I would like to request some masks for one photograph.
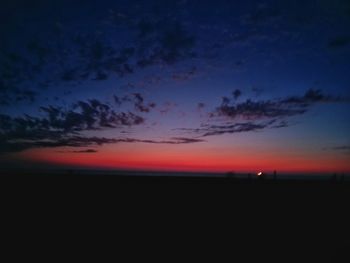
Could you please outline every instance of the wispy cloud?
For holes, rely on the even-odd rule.
[[[112,77],[122,78],[135,73],[147,67],[157,65],[171,65],[195,57],[196,37],[185,25],[182,21],[175,19],[167,19],[160,15],[152,19],[142,16],[138,17],[110,10],[110,14],[121,23],[117,25],[123,33],[123,43],[114,40],[114,35],[109,32],[115,31],[115,24],[95,22],[96,28],[83,29],[73,20],[69,26],[64,26],[56,21],[52,21],[46,17],[47,23],[53,25],[52,33],[43,25],[37,25],[43,27],[40,36],[28,37],[24,34],[22,40],[2,46],[0,54],[0,104],[5,105],[25,100],[33,102],[38,94],[39,87],[48,87],[54,85],[80,84],[85,80],[104,81]],[[172,75],[176,79],[189,78],[195,71],[189,71],[187,75]],[[79,18],[90,24],[94,18],[87,16]],[[32,28],[28,25],[28,34]]]
[[[1,151],[17,151],[28,148],[39,147],[52,147],[65,146],[80,147],[86,145],[95,144],[99,145],[110,141],[98,137],[86,138],[81,135],[84,131],[94,131],[108,129],[120,129],[144,124],[146,120],[142,116],[129,111],[125,112],[118,110],[111,106],[96,99],[86,100],[87,101],[80,100],[67,107],[63,107],[51,105],[40,107],[41,116],[31,116],[27,114],[18,117],[14,117],[4,114],[0,114],[0,146]]]
[[[271,100],[254,100],[248,99],[242,102],[236,102],[237,98],[235,94],[233,94],[233,98],[224,97],[220,106],[216,108],[216,110],[210,113],[212,117],[226,117],[230,119],[257,120],[272,118],[282,118],[291,117],[297,115],[301,115],[307,112],[311,106],[317,103],[328,103],[345,102],[346,100],[341,98],[323,94],[320,90],[309,89],[303,96],[292,96],[284,98],[280,98]]]
[[[58,151],[56,152],[63,153],[97,153],[98,151],[94,149],[85,149],[87,150],[83,150],[69,151]]]
[[[237,123],[229,125],[211,125],[207,124],[203,125],[199,128],[195,129],[189,128],[185,128],[175,129],[178,130],[197,134],[201,137],[213,136],[216,135],[229,134],[245,132],[258,131],[272,126],[271,125],[276,121],[272,120],[274,121],[258,123],[252,122],[247,122]]]
[[[350,155],[350,145],[340,145],[342,146],[326,147],[322,149],[325,150],[329,151],[329,150],[338,152],[348,155]]]
[[[289,126],[288,119],[294,116],[302,115],[309,111],[312,106],[318,103],[348,103],[349,99],[323,94],[320,90],[308,89],[303,96],[291,96],[283,98],[279,98],[268,100],[256,100],[248,99],[242,102],[238,100],[241,95],[241,91],[237,90],[233,92],[231,97],[223,97],[221,105],[209,113],[209,119],[206,123],[202,123],[199,128],[180,128],[176,130],[194,134],[200,137],[246,132],[259,131],[269,128],[284,128]],[[218,125],[217,122],[223,122],[224,124]]]
[[[350,154],[350,145],[341,145],[343,146],[338,146],[330,148],[334,151],[338,151],[348,155]]]
[[[140,39],[139,53],[144,54],[138,59],[137,66],[143,67],[156,64],[160,62],[164,62],[168,64],[172,64],[184,59],[195,57],[194,49],[196,41],[195,36],[189,33],[180,22],[172,22],[164,20],[160,20],[155,22],[142,20],[138,27]]]
[[[37,128],[48,129],[55,129],[67,132],[74,132],[86,130],[93,130],[105,128],[114,128],[122,126],[127,126],[138,125],[144,123],[144,118],[131,112],[117,112],[110,106],[95,99],[85,101],[79,101],[73,104],[71,108],[67,110],[60,107],[51,106],[45,107],[40,107],[41,111],[45,113],[47,117],[43,119],[37,118],[30,118],[36,121],[35,122]]]
[[[166,114],[170,112],[176,108],[178,106],[177,103],[169,101],[166,102],[160,105],[160,107],[158,107],[158,111],[162,114]]]
[[[86,100],[80,100],[67,107],[63,107],[51,105],[40,107],[41,116],[31,116],[27,114],[18,117],[14,117],[4,114],[0,114],[0,152],[16,152],[31,148],[54,147],[82,147],[99,146],[105,144],[128,143],[174,144],[186,144],[191,143],[202,142],[205,140],[185,137],[174,137],[167,140],[157,140],[133,138],[108,138],[96,136],[83,136],[86,131],[101,131],[107,129],[115,129],[120,132],[120,137],[123,133],[123,128],[138,126],[145,123],[145,118],[138,114],[128,111],[126,112],[120,111],[120,104],[127,102],[133,104],[136,112],[144,114],[149,112],[152,108],[156,107],[155,103],[147,103],[139,92],[134,94],[120,98],[114,95],[114,103],[117,104],[118,110],[114,107],[107,103],[102,102],[96,99]]]
[[[340,146],[334,147],[331,149],[338,150],[350,150],[350,146],[348,145],[344,146]]]
[[[135,93],[133,94],[135,102],[135,104],[134,105],[136,110],[140,112],[146,112],[146,113],[150,112],[150,110],[156,107],[156,103],[152,102],[147,104],[144,103],[144,99],[140,93]]]
[[[339,36],[330,40],[328,44],[328,48],[333,49],[337,49],[342,48],[349,45],[350,43],[350,37],[348,36]]]
[[[154,140],[148,139],[126,138],[116,138],[94,137],[70,136],[64,136],[64,137],[53,139],[48,140],[47,138],[26,139],[22,139],[0,140],[0,153],[19,152],[27,149],[38,148],[45,148],[68,147],[82,147],[101,146],[105,144],[133,143],[160,144],[168,144],[173,145],[194,143],[205,142],[205,140],[196,138],[176,137],[171,138],[168,140]],[[91,150],[74,151],[70,151],[76,153],[87,153],[98,152],[90,149]]]

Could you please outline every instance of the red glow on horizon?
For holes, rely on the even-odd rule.
[[[294,158],[280,157],[282,156],[277,154],[268,156],[240,154],[239,156],[220,156],[210,153],[205,153],[201,152],[197,154],[191,153],[178,153],[174,152],[166,153],[151,151],[146,154],[141,153],[123,154],[117,154],[109,152],[100,152],[95,154],[87,153],[64,153],[50,152],[46,149],[36,149],[22,154],[22,158],[35,162],[66,166],[72,166],[81,168],[100,169],[111,169],[161,171],[206,172],[221,172],[225,173],[229,171],[242,172],[267,171],[277,170],[278,172],[291,173],[319,173],[350,172],[350,166],[346,159],[332,158],[328,158],[326,162],[318,159]]]

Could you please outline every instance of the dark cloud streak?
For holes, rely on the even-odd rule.
[[[181,137],[174,137],[169,140],[150,140],[146,139],[126,138],[122,138],[114,139],[116,138],[94,137],[68,136],[66,138],[47,140],[43,138],[39,140],[28,140],[24,141],[22,140],[18,141],[14,140],[4,141],[0,140],[0,153],[18,152],[23,151],[28,149],[39,148],[45,148],[68,147],[78,147],[101,146],[107,144],[132,143],[162,144],[168,144],[173,145],[186,144],[204,142],[206,141],[202,139]],[[84,150],[80,151],[72,151],[78,153],[82,153],[93,152],[90,150]]]
[[[320,90],[308,89],[303,96],[291,96],[284,98],[280,98],[269,100],[261,100],[255,101],[248,99],[240,103],[238,100],[241,94],[239,90],[234,91],[231,97],[222,97],[222,104],[213,111],[209,113],[209,119],[207,123],[202,123],[201,128],[185,128],[175,129],[182,131],[196,134],[200,137],[204,137],[217,135],[256,131],[260,131],[269,128],[284,128],[289,127],[288,118],[295,116],[302,115],[309,111],[312,106],[318,103],[349,103],[348,99],[323,94]],[[216,125],[217,118],[221,118],[226,123],[223,125]]]
[[[142,14],[138,17],[129,15],[133,10],[126,10],[126,14],[108,9],[115,19],[129,22],[118,24],[120,32],[124,32],[122,42],[116,41],[115,28],[115,24],[106,23],[102,25],[95,17],[88,15],[83,16],[78,19],[72,19],[69,24],[52,21],[42,12],[33,10],[26,11],[26,16],[32,12],[39,17],[43,16],[46,22],[36,25],[34,33],[31,27],[34,22],[23,25],[28,32],[17,39],[7,38],[8,44],[3,46],[0,55],[0,104],[7,105],[21,101],[35,101],[39,87],[49,87],[55,85],[80,84],[86,80],[104,81],[113,76],[119,78],[132,74],[147,67],[159,64],[171,65],[195,57],[196,36],[178,19],[169,19],[164,15],[159,15],[152,19]],[[78,26],[84,22],[91,25],[88,30]],[[39,29],[41,34],[36,36]],[[47,28],[52,25],[50,30]]]
[[[189,128],[185,128],[175,129],[177,130],[181,130],[186,132],[195,133],[199,135],[197,136],[203,137],[219,135],[228,134],[247,132],[258,131],[262,130],[271,126],[275,121],[276,120],[272,120],[272,121],[260,123],[252,122],[246,122],[238,123],[227,125],[212,125],[208,124],[204,125],[203,124],[201,128],[193,129]]]
[[[338,36],[338,37],[331,39],[328,44],[328,48],[333,49],[337,49],[345,47],[349,45],[350,43],[350,37],[348,36]]]
[[[32,148],[75,147],[79,147],[100,146],[104,144],[129,143],[175,144],[185,144],[199,142],[204,140],[181,137],[175,137],[168,140],[152,140],[129,138],[108,138],[95,136],[91,137],[83,136],[83,132],[110,129],[121,129],[127,127],[137,126],[145,123],[144,117],[129,111],[125,112],[117,111],[111,106],[96,99],[91,99],[86,101],[80,100],[68,107],[61,107],[52,105],[40,107],[41,116],[32,116],[25,114],[19,117],[14,117],[4,114],[0,114],[0,152],[4,153],[9,152],[17,152]],[[139,113],[147,113],[156,106],[155,103],[146,103],[143,97],[140,93],[135,93],[130,96],[125,96],[121,98],[114,96],[114,101],[119,107],[121,103],[127,102],[132,104]]]
[[[284,118],[305,114],[313,104],[320,103],[327,103],[346,102],[346,100],[328,95],[324,95],[320,90],[309,89],[303,96],[291,96],[283,99],[263,100],[254,101],[249,99],[243,102],[236,102],[237,98],[237,94],[233,94],[234,98],[224,97],[222,103],[211,115],[213,117],[217,116],[222,117],[226,117],[232,120],[234,119],[257,120],[268,118]]]

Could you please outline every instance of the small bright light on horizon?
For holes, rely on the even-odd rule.
[[[261,176],[262,174],[262,172],[258,172],[257,175],[257,176]]]

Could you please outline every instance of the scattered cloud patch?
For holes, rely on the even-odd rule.
[[[94,149],[88,149],[84,150],[70,151],[58,151],[56,152],[63,153],[97,153],[98,151]]]
[[[48,140],[44,138],[38,138],[35,140],[24,139],[20,140],[14,140],[0,141],[0,153],[18,152],[34,148],[45,148],[68,147],[78,147],[101,146],[107,144],[130,143],[137,143],[160,144],[168,144],[173,145],[194,143],[205,142],[205,140],[196,138],[176,137],[172,138],[168,140],[153,140],[147,139],[125,138],[117,138],[93,137],[71,136],[66,136],[61,138]],[[95,153],[98,151],[91,149],[86,150],[70,151],[76,153]]]
[[[333,49],[337,49],[342,48],[349,45],[350,43],[350,37],[348,36],[339,36],[330,40],[328,44],[328,48]]]
[[[259,131],[271,126],[275,121],[276,120],[271,120],[273,121],[266,122],[262,122],[258,123],[254,122],[244,122],[226,125],[217,125],[205,124],[203,125],[199,128],[191,129],[193,128],[185,128],[175,129],[177,130],[186,131],[184,132],[194,133],[201,137],[213,136],[218,135],[229,134],[245,132]]]
[[[203,110],[201,109],[205,108],[206,104],[202,102],[201,102],[197,104],[197,109],[199,110]]]
[[[66,107],[51,105],[40,107],[40,116],[32,116],[27,114],[17,117],[4,114],[0,114],[0,153],[13,152],[17,152],[33,148],[74,147],[81,147],[100,146],[104,144],[129,143],[175,144],[184,144],[200,142],[205,140],[183,137],[175,137],[168,140],[154,140],[130,138],[108,138],[96,136],[84,136],[84,132],[91,131],[100,131],[108,129],[115,129],[120,132],[119,135],[123,135],[124,128],[129,127],[138,126],[145,123],[145,118],[138,114],[128,111],[124,112],[116,109],[108,103],[102,102],[96,99],[80,100]],[[139,93],[135,93],[122,97],[114,96],[113,105],[117,103],[118,109],[121,103],[131,103],[134,107],[136,112],[143,113],[147,113],[152,109],[156,107],[156,103],[146,103],[144,97]],[[73,151],[79,153],[92,153],[92,149]],[[168,106],[172,106],[171,102]]]
[[[104,143],[109,143],[108,139],[95,137],[89,138],[84,138],[81,134],[86,131],[95,131],[109,129],[115,129],[119,130],[128,127],[141,125],[145,123],[144,117],[129,111],[124,112],[115,110],[114,107],[95,99],[89,100],[79,100],[68,107],[64,107],[51,105],[40,107],[41,116],[31,116],[27,114],[17,117],[4,114],[0,114],[0,147],[1,151],[17,151],[28,148],[37,147],[53,147],[66,146],[81,147],[85,145],[95,144],[100,145]]]
[[[221,105],[209,113],[209,119],[198,128],[185,128],[175,129],[189,133],[193,133],[200,137],[246,132],[259,131],[269,128],[284,128],[289,127],[288,118],[295,116],[302,115],[309,111],[312,106],[318,103],[349,103],[348,99],[323,94],[321,90],[309,89],[301,96],[290,96],[283,98],[279,98],[268,100],[258,100],[248,99],[244,101],[239,101],[241,93],[240,90],[235,90],[230,97],[223,97]],[[224,124],[218,125],[217,122],[223,122]]]
[[[162,114],[166,114],[170,112],[176,108],[178,106],[177,103],[168,101],[160,105],[160,108],[159,106],[158,111]]]
[[[236,101],[242,94],[242,92],[238,89],[237,89],[233,92],[233,96]]]
[[[213,117],[226,117],[230,119],[257,120],[272,118],[284,118],[305,114],[313,104],[324,102],[342,102],[343,99],[324,94],[319,90],[310,89],[302,96],[292,96],[280,99],[266,100],[254,100],[248,99],[242,102],[237,102],[237,97],[233,93],[233,98],[223,97],[222,104],[209,114]]]
[[[347,155],[350,155],[350,145],[341,145],[343,146],[327,147],[322,149],[326,150],[330,150],[340,152]]]
[[[156,107],[156,103],[152,102],[147,104],[144,103],[144,99],[140,93],[135,93],[133,94],[135,102],[135,104],[134,105],[136,110],[140,112],[144,112],[146,113],[150,112],[150,110]]]

